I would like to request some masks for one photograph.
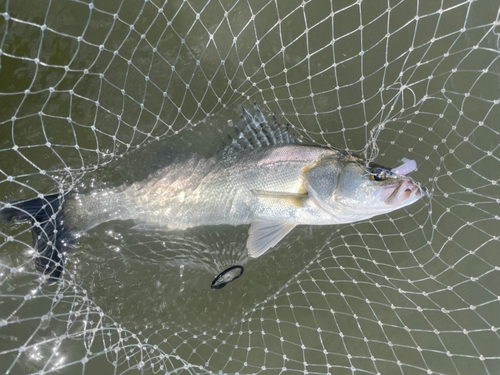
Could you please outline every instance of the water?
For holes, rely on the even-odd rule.
[[[432,198],[370,221],[337,227],[298,227],[271,252],[255,260],[248,260],[244,248],[248,227],[210,227],[173,234],[135,229],[130,221],[101,224],[79,240],[70,256],[64,284],[50,287],[39,284],[29,251],[29,225],[2,225],[0,307],[0,371],[15,374],[60,368],[60,373],[122,373],[131,368],[148,373],[186,368],[185,372],[266,373],[295,372],[351,374],[352,368],[369,373],[492,374],[498,372],[498,315],[497,250],[498,181],[498,97],[498,72],[494,2],[457,3],[455,7],[438,1],[389,3],[382,2],[344,3],[258,2],[247,3],[226,1],[205,3],[141,1],[60,2],[0,1],[0,11],[10,16],[0,21],[1,48],[0,95],[0,199],[5,202],[71,188],[84,191],[142,180],[178,152],[198,152],[210,157],[225,144],[243,104],[258,103],[267,115],[275,114],[307,144],[329,145],[371,155],[375,135],[379,152],[377,163],[394,167],[405,157],[416,160],[420,168],[412,175],[433,192]],[[244,264],[245,274],[221,290],[209,289],[214,276],[233,264]]]

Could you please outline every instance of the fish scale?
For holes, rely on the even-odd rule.
[[[256,105],[254,115],[244,109],[239,123],[235,126],[236,134],[229,145],[211,158],[205,158],[199,155],[190,155],[167,166],[144,181],[124,186],[77,195],[67,194],[61,208],[62,197],[55,195],[26,201],[12,202],[9,207],[0,211],[0,216],[9,219],[27,220],[41,224],[33,229],[34,247],[42,261],[37,261],[37,269],[48,276],[48,282],[55,282],[59,277],[71,246],[82,232],[109,220],[133,220],[141,229],[184,230],[188,228],[210,225],[250,225],[247,247],[250,257],[258,257],[274,246],[297,225],[331,225],[359,221],[409,205],[426,194],[419,184],[405,174],[414,169],[415,162],[409,161],[394,170],[379,166],[372,166],[373,173],[366,173],[367,166],[364,160],[341,150],[323,147],[298,144],[287,128],[282,130],[275,118],[269,124]]]

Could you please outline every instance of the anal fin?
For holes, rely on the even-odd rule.
[[[253,258],[257,258],[273,247],[287,235],[296,225],[284,222],[266,221],[257,221],[252,223],[249,232],[249,236],[247,242],[247,247],[249,255]]]

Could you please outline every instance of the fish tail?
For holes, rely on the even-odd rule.
[[[0,210],[0,218],[10,222],[30,222],[32,226],[31,230],[33,238],[33,247],[37,253],[35,260],[35,265],[37,270],[46,276],[46,283],[50,285],[56,283],[59,279],[61,275],[71,246],[75,241],[75,237],[66,224],[63,211],[64,195],[60,194],[53,194],[28,200],[21,200],[8,203],[3,206]]]

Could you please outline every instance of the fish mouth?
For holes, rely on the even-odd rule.
[[[409,177],[405,177],[405,178],[397,183],[380,189],[378,193],[380,199],[384,200],[385,204],[393,206],[397,206],[404,205],[411,203],[425,196],[429,195],[427,188],[422,188],[420,184]]]

